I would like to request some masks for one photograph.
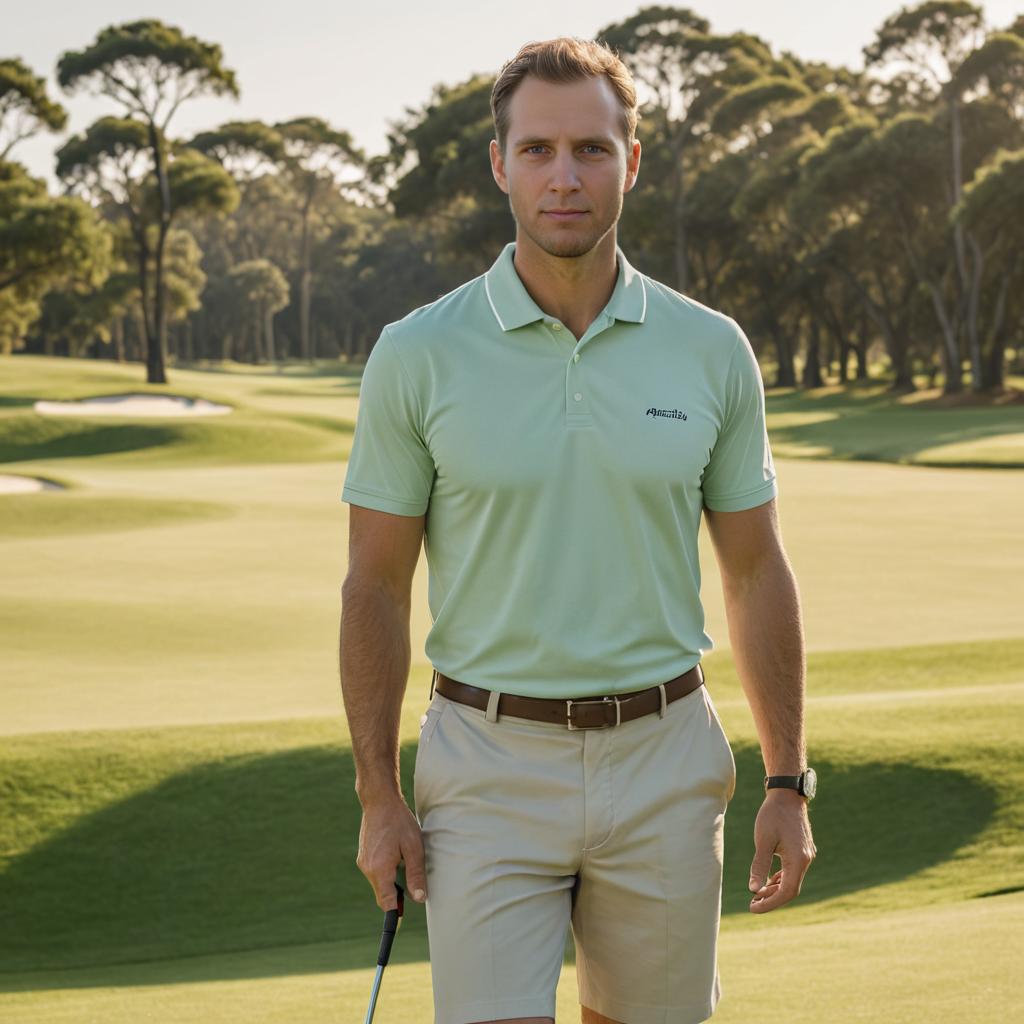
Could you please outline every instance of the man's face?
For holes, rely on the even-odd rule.
[[[613,229],[621,213],[624,194],[635,184],[640,158],[639,141],[628,152],[622,129],[622,110],[612,86],[603,75],[562,84],[548,83],[528,74],[509,99],[508,131],[504,158],[493,139],[490,146],[492,171],[499,186],[508,196],[519,233],[553,257],[579,257],[589,252]]]

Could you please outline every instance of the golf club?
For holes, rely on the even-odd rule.
[[[397,893],[397,908],[385,912],[385,919],[377,963],[377,969],[373,985],[369,1006],[365,1020],[365,1024],[371,1024],[377,1000],[383,970],[388,962],[394,937],[400,925],[404,907],[404,889],[396,880],[395,885]]]

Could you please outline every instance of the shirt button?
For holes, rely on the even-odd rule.
[[[582,396],[583,397],[581,393],[578,392],[574,394],[574,400],[578,402],[582,400]]]
[[[551,324],[551,328],[555,331],[559,331],[561,330],[561,326],[558,322],[554,322]]]
[[[573,361],[577,363],[578,363],[580,359],[580,355],[581,354],[577,353],[573,355]]]

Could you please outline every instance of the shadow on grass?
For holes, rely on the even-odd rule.
[[[175,774],[159,785],[83,818],[52,839],[13,859],[0,880],[0,957],[2,990],[33,989],[223,979],[374,966],[383,918],[356,863],[361,810],[354,792],[354,765],[348,748],[312,747],[278,754],[237,756]],[[806,903],[901,879],[944,860],[979,834],[996,811],[995,793],[975,779],[957,772],[896,763],[827,764],[816,764],[825,799],[810,812],[819,854],[804,881],[800,901]],[[726,816],[723,913],[748,913],[747,873],[753,853],[752,825],[763,796],[763,764],[756,748],[735,747],[739,784]],[[43,805],[53,815],[55,801],[74,802],[74,780],[26,774],[15,764],[5,783],[19,814],[31,816]],[[427,959],[424,908],[409,899],[392,963]],[[402,788],[411,807],[414,743],[401,750]]]
[[[164,426],[134,423],[101,424],[72,417],[46,418],[31,411],[0,420],[0,463],[57,458],[85,457],[156,448],[173,443],[178,439],[178,424]]]
[[[201,459],[218,464],[257,464],[304,461],[331,461],[338,456],[337,447],[329,447],[341,436],[351,435],[355,426],[347,419],[304,414],[267,416],[248,414],[229,417],[182,418],[160,425],[130,421],[100,425],[88,418],[60,417],[50,418],[27,412],[0,417],[0,463],[62,458],[145,454],[146,464],[153,465],[159,461],[198,465]]]
[[[792,414],[823,413],[835,418],[801,423],[771,423],[771,443],[784,455],[799,456],[804,449],[810,457],[869,461],[913,465],[938,465],[944,468],[1020,468],[1024,462],[1013,459],[991,462],[983,458],[953,462],[929,461],[920,454],[934,448],[950,444],[985,440],[1021,432],[1021,408],[1019,404],[948,408],[925,405],[901,405],[894,396],[883,391],[864,394],[837,391],[818,395],[786,391],[767,396],[767,411],[770,417],[780,418]]]

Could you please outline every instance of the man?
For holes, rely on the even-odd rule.
[[[636,272],[616,244],[616,224],[640,164],[635,89],[625,66],[602,45],[564,38],[526,46],[504,67],[491,95],[496,137],[489,146],[493,176],[510,201],[517,233],[487,273],[385,328],[366,364],[352,454],[341,499],[350,503],[350,565],[343,589],[341,668],[363,814],[358,861],[384,911],[396,906],[395,869],[404,860],[410,892],[425,891],[436,1024],[553,1022],[556,986],[569,925],[574,933],[583,1024],[690,1024],[710,1017],[721,994],[717,964],[724,812],[736,786],[735,760],[698,664],[713,642],[703,631],[697,537],[701,514],[706,516],[720,567],[735,660],[758,730],[768,777],[789,777],[767,791],[755,823],[750,911],[763,914],[795,898],[815,852],[805,804],[814,793],[803,742],[804,663],[798,592],[778,531],[775,473],[765,427],[763,385],[750,343],[735,321]],[[425,647],[436,674],[421,729],[414,779],[416,817],[400,795],[397,749],[400,709],[410,663],[410,582],[425,538],[433,625]],[[775,852],[783,866],[769,876]]]

